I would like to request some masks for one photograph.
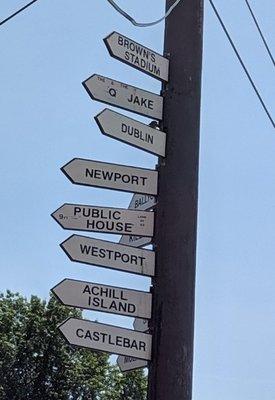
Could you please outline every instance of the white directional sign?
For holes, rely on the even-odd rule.
[[[59,329],[69,344],[114,354],[125,355],[146,360],[150,360],[151,356],[152,336],[150,335],[123,328],[75,318],[69,318],[59,325]]]
[[[85,309],[129,316],[134,316],[142,318],[151,318],[152,293],[110,286],[100,284],[69,279],[65,279],[52,289],[52,291],[64,305]]]
[[[107,163],[97,161],[75,158],[61,168],[63,172],[73,183],[77,184],[97,187],[117,190],[131,192],[135,192],[144,194],[157,194],[158,172],[154,170]]]
[[[127,272],[149,276],[154,276],[155,266],[155,252],[150,250],[136,248],[98,239],[77,235],[72,235],[60,245],[61,247],[72,261],[114,269]]]
[[[163,115],[163,97],[136,87],[102,76],[95,74],[82,83],[83,85],[92,99],[140,114],[154,119],[161,120]]]
[[[155,196],[149,195],[138,194],[134,194],[129,205],[128,209],[137,210],[147,210],[151,209],[155,207],[157,203],[157,200]]]
[[[115,31],[108,36],[104,40],[104,41],[111,56],[146,73],[160,80],[164,81],[168,81],[169,60],[152,50],[136,42],[131,39],[120,34]]]
[[[147,195],[134,194],[129,205],[128,209],[137,210],[148,210],[153,208],[156,204],[156,197]],[[125,245],[135,247],[142,247],[151,243],[151,239],[147,237],[133,236],[129,236],[123,235],[120,240],[119,243]]]
[[[150,244],[152,240],[152,239],[148,237],[139,236],[135,236],[129,235],[131,236],[126,235],[122,235],[120,239],[119,243],[123,245],[135,247],[137,248],[145,246]]]
[[[117,208],[113,208],[65,203],[51,215],[64,229],[109,233],[152,237],[154,232],[154,213],[151,211],[136,211]]]
[[[143,332],[148,332],[149,328],[149,321],[146,319],[135,318],[133,325],[133,326],[136,331]]]
[[[95,117],[95,119],[102,133],[106,135],[146,151],[150,153],[164,157],[165,156],[166,140],[166,133],[140,122],[111,110],[105,109]]]
[[[117,364],[119,367],[121,372],[123,372],[132,371],[140,368],[144,368],[148,366],[148,362],[144,360],[139,359],[127,356],[118,356],[117,360]]]

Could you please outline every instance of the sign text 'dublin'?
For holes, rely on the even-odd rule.
[[[105,109],[95,117],[95,119],[102,133],[106,135],[141,149],[150,153],[164,157],[165,156],[166,140],[166,133],[140,122],[116,112],[108,109]]]

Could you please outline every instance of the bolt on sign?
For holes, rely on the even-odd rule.
[[[113,32],[105,38],[104,41],[111,56],[149,75],[162,81],[168,81],[169,60],[161,55],[150,49],[136,42],[131,39],[120,34],[116,32]]]
[[[60,169],[67,176],[72,183],[82,185],[104,188],[122,191],[150,194],[157,194],[158,172],[154,170],[127,166],[123,165],[114,164],[97,161],[78,158],[75,158]]]
[[[69,318],[57,326],[69,344],[81,347],[88,348],[113,354],[124,355],[145,360],[151,360],[152,335],[142,333],[127,329],[76,318]]]
[[[95,119],[102,133],[106,135],[141,149],[150,153],[164,157],[165,156],[166,138],[166,133],[140,122],[109,109],[105,109],[95,117]]]
[[[154,232],[154,213],[150,211],[136,211],[117,208],[100,207],[94,206],[65,203],[52,214],[52,217],[65,229],[96,232],[144,236],[152,237]]]
[[[150,250],[136,248],[98,239],[77,235],[72,235],[60,245],[69,258],[73,261],[122,271],[147,276],[154,276],[155,268],[155,252]]]
[[[152,294],[147,292],[140,291],[117,287],[104,285],[97,283],[88,282],[69,279],[65,279],[51,290],[59,300],[65,305],[78,308],[104,312],[134,317],[147,318],[151,318],[152,298]]]
[[[138,114],[158,120],[162,120],[163,110],[163,97],[156,94],[103,76],[95,74],[83,82],[84,87],[92,99],[130,111],[134,112]]]

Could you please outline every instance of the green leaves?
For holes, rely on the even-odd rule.
[[[142,371],[138,371],[124,375],[119,372],[118,368],[109,364],[108,355],[84,349],[76,349],[68,345],[60,335],[57,325],[70,316],[81,317],[81,312],[62,305],[52,297],[46,302],[33,295],[29,301],[18,294],[14,294],[9,291],[4,295],[0,293],[0,400],[117,400],[145,400],[147,383]]]

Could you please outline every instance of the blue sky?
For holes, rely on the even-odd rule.
[[[121,207],[127,207],[132,194],[72,185],[59,168],[75,157],[153,168],[158,160],[153,156],[102,135],[93,119],[105,106],[91,100],[80,83],[95,72],[157,93],[160,89],[160,82],[111,58],[102,40],[114,29],[161,53],[163,45],[163,25],[145,29],[135,28],[113,11],[106,1],[42,0],[0,28],[0,72],[1,192],[0,201],[2,216],[0,269],[1,273],[0,290],[12,289],[25,295],[36,294],[46,299],[50,289],[65,277],[145,290],[149,288],[150,279],[124,273],[72,263],[57,245],[74,232],[63,231],[49,215],[65,202]],[[205,17],[201,135],[196,307],[195,367],[194,372],[194,400],[272,400],[275,392],[275,324],[274,315],[275,245],[275,132],[262,109],[206,0]],[[244,2],[239,0],[215,1],[270,110],[275,114],[275,88],[274,69],[263,47]],[[163,15],[164,1],[120,0],[119,4],[141,21],[150,21]],[[275,50],[275,4],[272,0],[251,1],[271,48]],[[90,312],[88,318],[131,328],[132,319]],[[0,14],[1,20],[26,2],[2,0]],[[117,242],[118,236],[92,235]],[[141,121],[150,120],[126,112],[122,112]]]

